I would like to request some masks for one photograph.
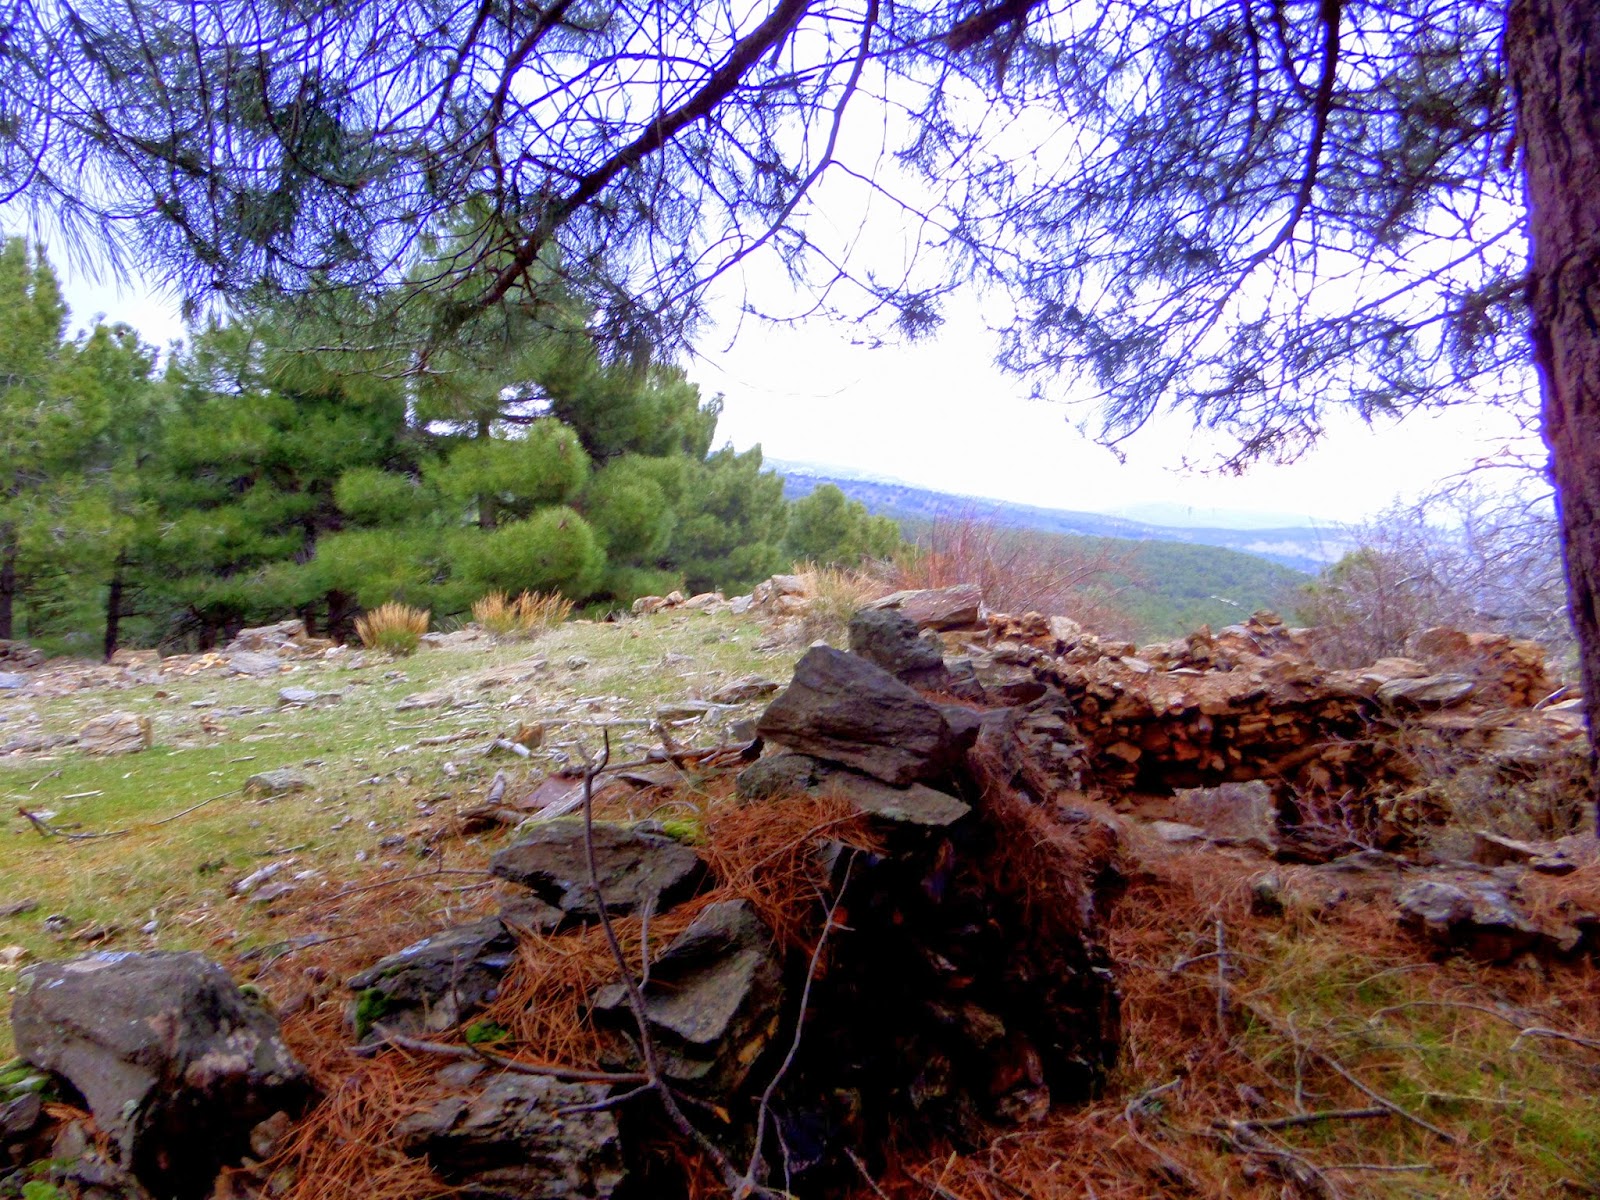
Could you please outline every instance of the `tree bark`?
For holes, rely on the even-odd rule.
[[[16,567],[18,552],[16,527],[8,522],[0,527],[0,639],[10,639],[14,637],[14,611],[17,586]]]
[[[1506,31],[1506,53],[1514,97],[1527,206],[1530,259],[1527,283],[1534,357],[1541,387],[1543,428],[1557,500],[1567,575],[1569,606],[1578,639],[1586,717],[1591,734],[1591,767],[1595,735],[1600,732],[1600,5],[1593,0],[1511,0]],[[1600,776],[1597,772],[1594,798],[1600,815]]]
[[[124,587],[125,559],[119,554],[113,568],[113,574],[109,583],[106,609],[103,647],[105,660],[109,663],[118,649]]]

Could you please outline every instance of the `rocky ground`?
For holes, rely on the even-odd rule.
[[[20,1064],[0,1079],[0,1136],[18,1164],[0,1195],[162,1195],[607,1197],[790,1193],[802,1196],[1557,1196],[1600,1192],[1600,995],[1592,957],[1600,914],[1600,863],[1580,820],[1586,766],[1569,700],[1527,645],[1434,631],[1407,657],[1344,673],[1320,668],[1310,639],[1270,618],[1152,648],[1105,643],[1065,619],[981,614],[970,590],[891,597],[849,625],[820,620],[801,580],[776,579],[745,602],[662,598],[617,624],[572,624],[528,644],[456,632],[398,662],[314,643],[288,626],[254,632],[218,655],[110,665],[14,663],[0,767],[17,810],[4,847],[0,971],[33,965],[12,1004]]]

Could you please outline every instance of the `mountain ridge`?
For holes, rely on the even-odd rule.
[[[942,492],[906,482],[801,462],[768,458],[767,463],[784,475],[786,496],[792,499],[808,495],[818,487],[830,483],[877,514],[904,520],[931,520],[955,517],[973,517],[1003,525],[1049,533],[1210,546],[1253,555],[1313,575],[1352,548],[1343,533],[1309,524],[1256,528],[1157,524],[1112,514],[1037,506],[993,498]]]

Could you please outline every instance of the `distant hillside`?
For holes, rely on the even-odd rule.
[[[1126,614],[1135,626],[1134,635],[1142,641],[1179,636],[1207,623],[1215,627],[1240,621],[1258,608],[1292,611],[1296,591],[1323,562],[1305,553],[1285,552],[1311,547],[1313,531],[1301,528],[1259,531],[1159,527],[1106,515],[1055,510],[954,496],[884,481],[830,477],[799,472],[785,466],[786,495],[804,496],[823,483],[832,483],[874,512],[899,519],[913,538],[940,517],[970,517],[1021,530],[1044,541],[1060,543],[1080,556],[1108,553],[1124,565],[1107,581],[1112,605]],[[1211,541],[1212,537],[1231,539],[1230,546]]]
[[[808,494],[821,484],[834,483],[847,495],[866,504],[870,511],[904,520],[931,520],[943,516],[969,516],[1007,526],[1051,533],[1148,541],[1162,541],[1224,548],[1261,557],[1302,572],[1313,573],[1340,557],[1347,548],[1337,532],[1298,525],[1266,529],[1246,529],[1157,525],[1106,514],[1044,508],[991,499],[960,496],[889,481],[829,474],[805,465],[769,459],[769,464],[784,474],[786,495],[793,499]]]

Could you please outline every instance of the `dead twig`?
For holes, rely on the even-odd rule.
[[[581,804],[584,826],[584,844],[590,889],[596,906],[603,935],[619,974],[625,997],[637,1029],[640,1053],[645,1069],[641,1077],[658,1096],[670,1122],[686,1138],[697,1146],[718,1169],[726,1184],[738,1200],[751,1195],[757,1190],[740,1177],[725,1154],[689,1120],[663,1075],[653,1038],[649,1031],[649,1017],[642,992],[615,931],[601,886],[593,827],[593,786],[595,778],[604,770],[611,753],[609,731],[605,729],[602,752],[584,766]]]
[[[350,1052],[357,1057],[370,1057],[385,1045],[405,1050],[460,1059],[477,1059],[513,1073],[550,1077],[566,1082],[610,1083],[644,1083],[647,1077],[638,1072],[609,1072],[570,1067],[557,1064],[531,1063],[497,1054],[477,1046],[445,1044],[413,1038],[375,1023],[373,1029],[382,1040],[369,1046],[353,1047]]]
[[[1330,1121],[1384,1118],[1394,1115],[1392,1111],[1384,1106],[1353,1109],[1326,1110],[1277,1118],[1220,1122],[1229,1129],[1248,1129],[1262,1131],[1300,1127]]]
[[[1461,1144],[1460,1137],[1433,1124],[1380,1093],[1360,1079],[1336,1057],[1299,1036],[1291,1027],[1285,1029],[1285,1024],[1269,1011],[1256,1004],[1246,1001],[1251,1013],[1279,1035],[1304,1048],[1306,1052],[1332,1070],[1353,1087],[1378,1105],[1387,1109],[1405,1120],[1453,1145]]]

